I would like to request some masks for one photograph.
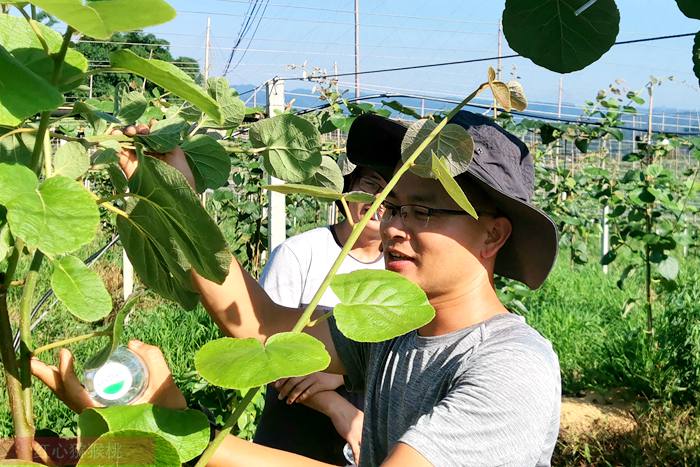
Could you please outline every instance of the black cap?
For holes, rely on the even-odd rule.
[[[474,154],[466,172],[455,177],[459,181],[466,177],[482,189],[494,202],[498,208],[511,222],[513,229],[511,235],[497,255],[494,273],[517,280],[534,289],[541,285],[554,265],[558,248],[558,234],[554,222],[543,212],[531,204],[534,187],[534,165],[532,156],[524,143],[485,116],[466,111],[461,111],[449,121],[464,127],[474,140]],[[401,142],[408,127],[401,123],[373,114],[363,114],[355,119],[349,131],[346,145],[349,161],[375,169],[388,180],[401,159]]]

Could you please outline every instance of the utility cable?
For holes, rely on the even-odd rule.
[[[519,54],[512,54],[508,55],[488,57],[482,58],[418,65],[402,67],[398,67],[363,71],[324,75],[325,76],[292,77],[278,78],[285,80],[312,81],[321,78],[331,78],[361,75],[390,72],[428,68],[481,62],[520,57],[523,56]],[[612,46],[663,40],[695,36],[698,33],[687,33],[683,34],[661,36],[616,42]]]

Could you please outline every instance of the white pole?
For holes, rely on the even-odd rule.
[[[268,191],[268,233],[269,231],[268,246],[270,252],[285,240],[286,236],[286,221],[285,196],[280,193]],[[266,84],[267,98],[267,111],[270,118],[284,111],[285,106],[284,89],[284,81],[273,79]],[[269,176],[268,181],[269,185],[283,184],[282,180]]]
[[[358,74],[360,70],[360,52],[359,41],[360,37],[359,14],[359,0],[355,0],[354,5],[355,29],[355,97],[360,99],[360,89],[359,76]]]
[[[601,246],[601,257],[605,256],[609,250],[609,228],[608,219],[609,209],[608,205],[604,205],[601,222],[602,227]],[[604,265],[603,270],[604,274],[608,274],[608,265]]]
[[[207,23],[205,41],[205,53],[204,62],[205,60],[204,69],[204,87],[207,88],[207,81],[209,76],[210,60],[210,39],[211,21],[211,17],[207,17]]]
[[[558,99],[557,112],[557,116],[560,121],[561,118],[562,103],[563,89],[563,76],[560,76],[559,81]]]

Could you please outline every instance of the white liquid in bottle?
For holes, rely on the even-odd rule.
[[[84,375],[84,384],[90,396],[99,403],[106,406],[119,405],[127,405],[141,396],[148,384],[148,372],[144,363],[140,357],[125,347],[121,346],[116,349],[105,363],[100,367],[86,369]]]

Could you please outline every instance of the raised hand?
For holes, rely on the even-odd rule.
[[[164,154],[158,154],[149,152],[145,153],[149,156],[155,157],[172,166],[181,172],[187,180],[191,187],[195,188],[195,183],[194,176],[187,162],[184,151],[179,146],[169,152]],[[118,154],[120,166],[128,179],[132,176],[138,165],[138,160],[134,149],[122,149]],[[147,135],[150,131],[150,126],[143,124],[138,124],[125,127],[123,130],[116,129],[112,131],[112,135],[123,135],[131,137],[138,135]]]
[[[61,400],[74,412],[79,413],[88,408],[101,406],[96,401],[92,399],[75,374],[73,356],[70,351],[64,348],[59,350],[59,361],[58,366],[48,365],[36,358],[32,358],[31,367],[32,373],[39,379]],[[131,340],[127,347],[142,358],[149,372],[149,380],[148,385],[142,396],[132,404],[149,403],[172,409],[183,409],[187,407],[184,397],[179,389],[175,384],[170,371],[160,349],[136,340]]]

